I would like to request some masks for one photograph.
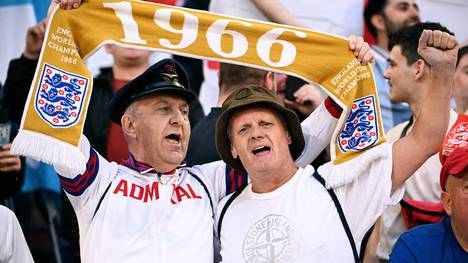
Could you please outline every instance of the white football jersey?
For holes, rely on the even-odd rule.
[[[216,208],[218,201],[228,193],[235,191],[247,183],[247,177],[225,165],[222,161],[191,167],[179,167],[171,174],[162,175],[148,170],[131,169],[124,166],[109,162],[92,149],[87,139],[83,137],[80,143],[80,150],[88,161],[86,172],[79,175],[71,174],[65,170],[56,168],[60,176],[62,186],[69,198],[76,213],[79,226],[81,256],[82,262],[136,262],[140,263],[149,262],[213,262],[213,213],[212,206]],[[329,142],[337,121],[322,103],[313,114],[302,123],[306,143],[304,152],[297,161],[300,166],[311,162],[325,147]]]

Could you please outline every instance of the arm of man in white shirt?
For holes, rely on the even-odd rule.
[[[450,91],[455,70],[458,49],[458,45],[454,37],[440,31],[436,31],[424,30],[419,41],[418,53],[430,66],[430,85],[427,90],[419,115],[415,123],[412,131],[406,136],[395,142],[393,146],[392,183],[392,190],[398,189],[427,159],[438,151],[442,144],[445,136],[449,121],[450,99]]]

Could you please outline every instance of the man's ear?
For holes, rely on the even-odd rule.
[[[428,66],[424,60],[423,59],[419,59],[413,64],[415,73],[414,78],[414,80],[420,80],[424,78],[426,73],[426,70],[428,70]]]
[[[135,118],[129,114],[125,113],[121,118],[121,125],[124,135],[131,138],[135,139],[136,137],[136,131],[135,122]]]
[[[290,131],[286,131],[287,141],[288,139],[288,145],[291,145],[292,143],[292,138],[289,132]]]
[[[233,145],[231,141],[231,148],[230,146],[231,150],[231,155],[232,155],[234,159],[238,158],[238,154],[237,150]]]
[[[449,216],[452,214],[452,200],[449,193],[447,192],[442,192],[441,195],[441,201],[443,205],[445,210]]]
[[[273,73],[271,72],[267,72],[264,77],[263,80],[263,84],[262,86],[267,89],[275,92],[277,91],[273,90],[274,88],[274,81]]]
[[[377,31],[385,31],[386,33],[386,26],[385,21],[382,15],[377,14],[372,16],[370,21],[372,25],[376,28]]]

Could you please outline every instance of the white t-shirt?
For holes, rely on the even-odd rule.
[[[257,262],[353,262],[352,249],[346,235],[335,206],[328,192],[313,176],[314,170],[312,166],[299,169],[289,181],[273,192],[262,194],[253,193],[250,183],[245,189],[231,204],[224,215],[220,238],[222,263]],[[357,248],[359,248],[364,235],[387,206],[397,203],[402,198],[403,188],[391,195],[391,169],[392,165],[391,150],[391,145],[383,144],[368,151],[351,162],[356,164],[356,168],[360,173],[350,177],[341,168],[328,163],[319,168],[319,172],[326,181],[333,177],[344,177],[341,185],[333,187],[343,209],[354,238]],[[228,196],[219,205],[217,214],[218,218]]]
[[[201,183],[191,175],[189,171],[198,176],[206,186],[215,210],[220,199],[226,195],[226,188],[229,192],[237,190],[235,186],[247,183],[247,178],[243,177],[243,181],[233,176],[233,171],[220,161],[198,166],[178,168],[173,175],[159,177],[153,172],[139,172],[106,160],[90,147],[89,141],[83,136],[79,148],[88,162],[85,174],[76,175],[57,167],[62,186],[67,194],[76,213],[79,225],[81,256],[82,262],[134,262],[138,263],[153,262],[197,262],[204,263],[213,261],[213,213],[209,198]],[[328,143],[337,121],[323,105],[301,124],[306,142],[305,151],[297,161],[299,165],[313,160],[324,148]],[[99,203],[107,188],[107,193],[100,204],[98,212],[94,215]]]
[[[34,262],[25,239],[24,235],[17,219],[14,213],[5,207],[0,205],[0,263],[25,263]]]
[[[421,201],[440,202],[441,189],[440,184],[440,175],[441,165],[438,154],[433,154],[405,183],[405,191],[404,196],[414,200]],[[379,258],[386,259],[388,260],[392,250],[401,233],[407,231],[407,228],[404,224],[401,214],[401,206],[398,204],[387,208],[381,217],[381,223],[379,231],[379,243],[377,247],[376,253]],[[389,142],[393,142],[399,139],[404,128],[408,125],[408,121],[396,126],[389,131],[386,136]],[[449,127],[452,127],[456,121],[458,116],[456,112],[451,109],[450,116]],[[407,134],[411,131],[412,126],[407,130]]]
[[[363,17],[364,5],[362,0],[346,0],[348,1],[336,0],[321,1],[313,0],[279,0],[279,3],[283,5],[285,9],[289,11],[296,20],[304,24],[314,31],[319,31],[342,36],[347,37],[352,34],[357,35],[361,35],[363,31],[363,26],[364,22]],[[211,0],[209,10],[216,13],[245,18],[265,21],[269,21],[253,3],[251,0],[239,0],[235,1],[229,0]]]

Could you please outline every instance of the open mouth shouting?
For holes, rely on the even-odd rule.
[[[252,151],[252,152],[254,155],[255,156],[259,156],[264,155],[270,153],[271,149],[269,146],[257,146],[259,147],[255,147]]]
[[[165,138],[165,140],[171,144],[180,144],[181,142],[181,138],[182,138],[181,134],[176,133],[172,133],[168,135]]]

